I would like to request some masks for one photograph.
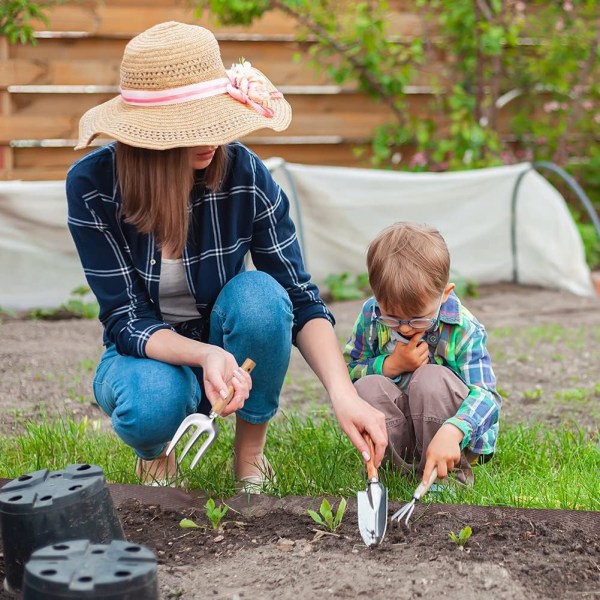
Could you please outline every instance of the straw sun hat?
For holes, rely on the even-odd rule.
[[[281,131],[287,128],[291,120],[291,107],[268,79],[259,71],[243,60],[226,71],[221,58],[218,43],[213,34],[203,27],[173,22],[166,22],[155,26],[134,37],[126,46],[120,70],[121,95],[87,111],[80,120],[78,149],[88,146],[95,137],[102,134],[132,146],[161,150],[170,148],[226,144],[259,129],[266,128]]]

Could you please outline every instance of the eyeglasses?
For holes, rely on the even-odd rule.
[[[407,325],[413,329],[420,330],[426,330],[434,328],[437,326],[439,319],[439,315],[444,294],[442,292],[436,311],[436,316],[434,319],[422,318],[415,318],[408,320],[402,320],[385,315],[376,316],[376,321],[381,324],[391,328],[396,328],[402,325]]]

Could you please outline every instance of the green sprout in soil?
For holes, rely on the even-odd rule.
[[[466,526],[457,534],[452,531],[449,534],[449,539],[456,544],[462,549],[470,538],[472,534],[472,530],[470,526]]]
[[[218,529],[225,515],[227,514],[229,507],[225,504],[217,506],[215,502],[212,498],[209,498],[205,504],[206,515],[211,524],[213,529]],[[183,518],[179,524],[181,528],[201,528],[205,526],[200,525],[188,518]]]
[[[315,522],[325,529],[333,533],[340,527],[346,508],[347,503],[345,499],[342,499],[334,516],[332,507],[328,500],[324,498],[319,509],[319,514],[315,511],[308,509],[307,512]]]
[[[207,501],[205,506],[206,510],[206,514],[214,530],[218,528],[222,520],[228,511],[228,506],[224,504],[217,506],[215,502],[211,497]]]
[[[180,521],[179,526],[182,528],[201,528],[204,526],[199,525],[195,522],[189,518],[185,518]]]

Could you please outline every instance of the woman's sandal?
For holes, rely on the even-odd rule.
[[[135,468],[136,475],[141,485],[156,487],[177,487],[177,483],[179,476],[179,470],[177,465],[175,474],[170,477],[166,478],[157,479],[147,473],[144,475],[142,472],[141,458],[136,457]]]
[[[257,475],[251,475],[243,477],[237,480],[235,488],[238,493],[252,494],[255,495],[262,494],[267,487],[276,483],[277,479],[276,475],[269,461],[263,455],[263,462],[264,470],[261,470],[261,473]]]

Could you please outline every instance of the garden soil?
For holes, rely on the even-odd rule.
[[[130,486],[130,492],[113,494],[128,540],[148,546],[158,556],[160,598],[267,599],[330,598],[458,598],[467,600],[490,596],[496,599],[600,599],[600,513],[578,513],[571,519],[568,511],[543,511],[452,506],[435,504],[417,506],[410,531],[397,527],[390,528],[382,545],[370,551],[363,545],[358,532],[355,502],[351,502],[342,526],[334,535],[317,532],[305,509],[319,505],[316,498],[235,497],[226,501],[232,507],[221,530],[208,527],[204,515],[187,506],[157,501],[150,488]],[[464,301],[489,329],[492,361],[504,399],[502,419],[509,423],[543,421],[556,426],[570,421],[596,432],[600,421],[598,381],[600,298],[581,298],[567,293],[506,284],[481,287],[479,296]],[[51,416],[94,419],[102,427],[110,428],[110,421],[94,405],[90,391],[93,369],[100,355],[101,330],[96,322],[74,320],[38,321],[6,318],[0,325],[0,435],[12,435],[23,430],[25,420]],[[326,399],[316,379],[295,352],[281,398],[283,411],[308,411],[326,406]],[[340,343],[347,336],[362,302],[332,303]],[[447,537],[450,530],[457,532],[468,524],[474,533],[462,550]],[[201,525],[198,529],[181,529],[178,522],[186,516]],[[390,511],[400,505],[391,502]]]

